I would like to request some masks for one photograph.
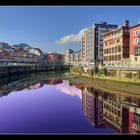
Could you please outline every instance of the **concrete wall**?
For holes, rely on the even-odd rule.
[[[66,65],[62,66],[50,66],[38,65],[36,66],[12,66],[0,67],[0,77],[9,76],[13,75],[11,74],[16,74],[27,73],[32,72],[45,71],[49,71],[64,70],[68,70],[69,68],[70,67]]]

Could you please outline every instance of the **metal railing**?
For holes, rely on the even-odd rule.
[[[62,62],[48,62],[44,61],[36,62],[29,62],[25,61],[27,62],[23,61],[25,62],[21,61],[15,61],[17,62],[11,61],[0,61],[0,67],[11,66],[30,66],[41,65],[54,67],[52,66],[56,67],[54,66],[64,66],[64,63]]]
[[[123,70],[140,70],[140,65],[126,65],[124,66],[103,66],[103,68],[110,69]]]

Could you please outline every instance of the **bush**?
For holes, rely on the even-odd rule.
[[[103,70],[103,73],[106,77],[107,73],[107,69],[105,68],[101,69]]]
[[[83,68],[76,67],[72,66],[70,70],[71,71],[79,74],[84,73],[84,72]]]
[[[95,65],[94,72],[96,75],[99,71],[98,67],[96,66]]]
[[[129,73],[128,72],[126,77],[128,78],[132,78],[132,72]]]

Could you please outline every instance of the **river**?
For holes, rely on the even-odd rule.
[[[94,88],[94,86],[81,82],[78,80],[73,82],[68,73],[64,72],[50,72],[46,73],[45,72],[41,73],[38,73],[22,75],[8,77],[0,80],[0,133],[17,134],[27,133],[46,134],[100,134],[132,133],[136,133],[135,134],[140,132],[140,99],[135,97],[119,95],[100,91]]]

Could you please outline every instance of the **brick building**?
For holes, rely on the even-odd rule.
[[[136,65],[140,65],[140,24],[138,24],[130,28],[130,54],[131,64]]]
[[[127,19],[124,24],[120,27],[118,27],[118,28],[103,34],[102,37],[103,35],[103,62],[105,65],[116,66],[120,66],[129,65],[130,62],[129,57],[129,38],[130,40],[129,35],[129,22]]]

